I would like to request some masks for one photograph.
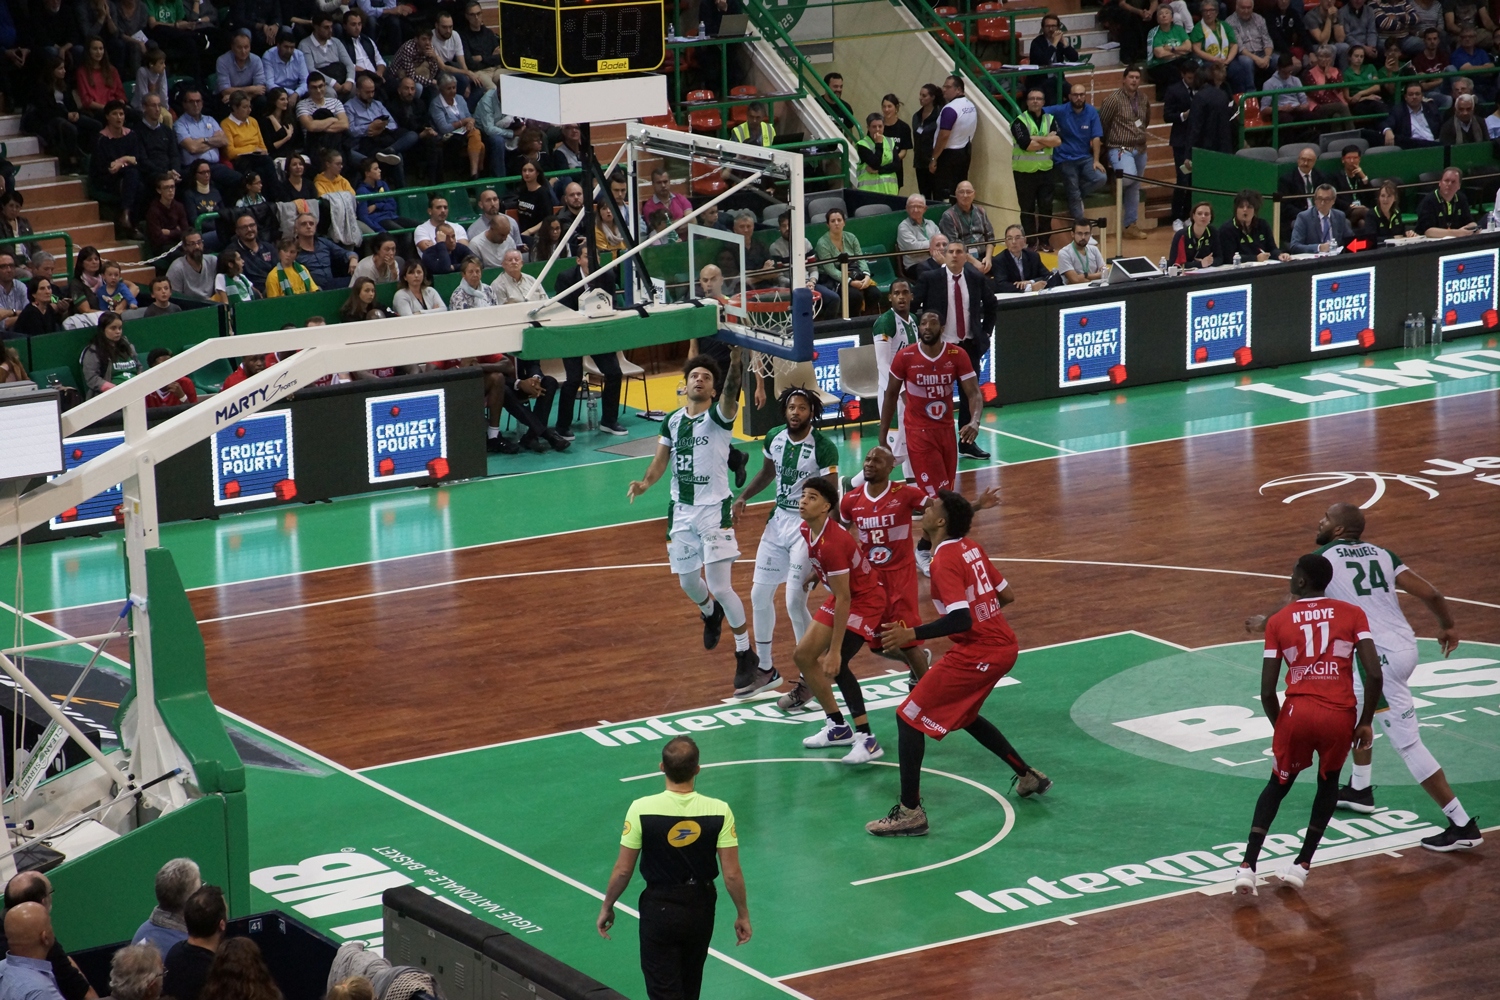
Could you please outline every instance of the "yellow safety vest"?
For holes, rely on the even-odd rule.
[[[766,147],[770,147],[775,143],[776,131],[773,125],[769,122],[760,123],[761,135],[755,139],[751,138],[750,125],[748,121],[735,126],[731,131],[731,136],[734,141]]]
[[[1020,145],[1013,147],[1013,172],[1046,172],[1052,168],[1054,147],[1046,147],[1036,152],[1028,151]],[[1054,120],[1052,115],[1044,113],[1038,126],[1034,128],[1026,112],[1022,112],[1019,119],[1032,138],[1050,134]]]
[[[861,190],[884,194],[895,195],[899,193],[899,188],[893,173],[881,173],[869,167],[861,159],[856,177],[857,187]],[[882,140],[881,166],[887,166],[895,160],[896,146],[893,139],[887,137]],[[872,139],[867,135],[858,141],[856,145],[873,151],[875,147]]]

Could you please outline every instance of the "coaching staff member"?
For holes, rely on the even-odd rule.
[[[752,935],[733,813],[726,802],[698,794],[693,788],[699,769],[699,748],[690,737],[676,737],[665,745],[660,766],[666,777],[666,791],[635,800],[628,809],[619,852],[596,923],[599,933],[606,938],[615,918],[614,905],[632,878],[638,855],[646,885],[639,899],[641,964],[650,1000],[698,1000],[713,929],[717,894],[713,883],[722,866],[725,885],[738,911],[734,924],[738,944],[745,944]]]

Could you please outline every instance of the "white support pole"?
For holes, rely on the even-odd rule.
[[[19,654],[29,653],[47,649],[97,642],[120,637],[129,637],[134,633],[127,632],[109,632],[86,636],[82,636],[46,642],[1,649],[0,654],[12,656]]]
[[[0,654],[0,667],[41,709],[55,723],[87,753],[90,758],[104,770],[112,783],[124,783],[127,777],[114,766],[73,721],[66,716],[38,686],[19,670],[8,656]]]

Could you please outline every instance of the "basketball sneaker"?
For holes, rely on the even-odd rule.
[[[884,756],[884,751],[873,734],[857,733],[851,751],[842,759],[844,764],[863,764]]]
[[[1373,813],[1376,809],[1372,786],[1357,790],[1350,785],[1346,785],[1339,790],[1336,804],[1336,808],[1368,814]]]
[[[1451,823],[1443,832],[1421,840],[1422,846],[1433,851],[1448,852],[1473,848],[1483,844],[1483,838],[1477,824],[1477,819],[1471,818],[1467,824],[1461,827]]]
[[[757,667],[752,667],[743,683],[737,680],[734,696],[736,699],[743,700],[751,698],[762,691],[779,685],[782,681],[781,675],[773,668],[761,669]],[[754,651],[746,651],[753,655]]]
[[[722,604],[715,600],[715,607],[713,612],[707,615],[699,614],[703,621],[703,643],[705,649],[712,650],[718,644],[725,616]]]
[[[898,802],[885,817],[865,824],[867,832],[877,837],[900,837],[923,836],[928,835],[929,827],[924,808],[920,805],[910,810]]]
[[[851,726],[834,722],[830,719],[826,721],[822,730],[818,733],[803,740],[804,747],[811,749],[853,745],[855,741],[855,732]]]
[[[736,668],[734,678],[734,683],[737,698],[739,690],[750,684],[759,668],[759,655],[752,649],[747,649],[743,651],[735,651]]]
[[[1310,871],[1294,860],[1276,873],[1280,880],[1294,888],[1300,890],[1305,886]]]
[[[1256,872],[1251,868],[1242,866],[1237,869],[1234,885],[1234,894],[1242,896],[1246,895],[1253,896],[1258,895]]]
[[[1029,768],[1026,774],[1013,778],[1013,785],[1019,797],[1026,797],[1043,794],[1054,784],[1046,775],[1034,768]]]
[[[801,710],[813,700],[813,695],[806,683],[800,679],[793,690],[784,694],[777,700],[776,707],[781,710],[789,712]]]
[[[926,577],[930,577],[930,571],[933,555],[931,549],[914,548],[915,558],[918,569],[922,576]]]

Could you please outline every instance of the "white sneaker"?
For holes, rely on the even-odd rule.
[[[1242,865],[1237,871],[1234,886],[1234,894],[1239,895],[1258,895],[1257,882],[1257,876],[1254,870]]]
[[[932,549],[915,549],[915,557],[917,566],[922,576],[926,577],[930,577],[930,570],[932,559]]]
[[[863,764],[884,756],[884,751],[873,734],[857,733],[851,751],[842,759],[844,764]]]
[[[1310,872],[1300,864],[1294,861],[1276,873],[1283,882],[1300,891],[1305,885]]]
[[[818,733],[803,740],[804,747],[811,749],[824,748],[835,746],[852,746],[855,742],[855,732],[850,725],[835,723],[831,720],[826,720],[823,729]]]

